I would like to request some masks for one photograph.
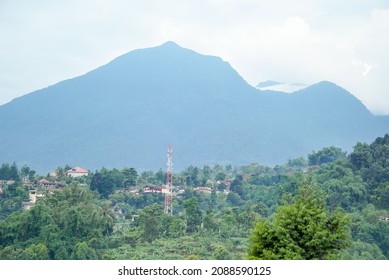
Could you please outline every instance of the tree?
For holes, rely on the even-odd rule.
[[[243,201],[239,195],[239,194],[233,192],[229,192],[227,196],[226,200],[230,205],[234,206],[238,206],[242,204],[243,202]]]
[[[10,180],[10,167],[8,163],[6,164],[2,164],[1,168],[0,169],[0,180]]]
[[[9,176],[10,178],[8,179],[16,181],[20,180],[19,173],[19,171],[15,162],[11,165],[10,170]]]
[[[96,190],[98,191],[102,198],[106,198],[111,194],[114,192],[115,186],[115,180],[109,171],[102,169],[101,172],[96,172],[92,178],[92,180],[90,185],[90,189],[92,190]]]
[[[354,147],[354,151],[350,155],[350,161],[355,171],[359,171],[364,180],[368,182],[371,188],[377,188],[380,184],[385,182],[389,182],[389,159],[389,134],[387,134],[383,137],[379,137],[372,143],[370,145],[359,143]]]
[[[215,214],[212,210],[208,210],[204,216],[203,223],[204,230],[208,231],[212,233],[216,233],[218,231],[219,227],[219,225],[215,216]]]
[[[141,232],[142,239],[148,242],[151,242],[161,235],[163,231],[162,218],[164,214],[161,205],[157,204],[153,204],[145,207],[139,214],[139,219],[138,221]]]
[[[31,170],[27,165],[25,165],[21,168],[20,173],[22,177],[22,180],[27,180],[27,179],[29,176],[29,174]]]
[[[223,245],[216,245],[214,249],[213,257],[217,260],[226,260],[231,259],[231,255],[230,254],[227,250]]]
[[[128,186],[134,186],[136,185],[137,177],[137,171],[133,168],[124,168],[122,171],[122,172],[124,175],[125,185]]]
[[[343,159],[346,158],[346,153],[344,152],[339,148],[331,146],[332,147],[327,147],[317,152],[313,151],[312,153],[308,155],[309,164],[310,166],[319,165],[323,165],[321,164],[332,162],[339,159]]]
[[[88,245],[86,242],[78,242],[75,247],[72,255],[72,259],[77,260],[90,260],[97,259],[97,256],[95,250],[89,246]]]
[[[217,181],[221,180],[219,181],[221,181],[225,179],[226,178],[226,174],[224,172],[220,172],[216,174],[215,179]]]
[[[236,193],[241,197],[245,196],[244,195],[243,184],[243,176],[238,174],[231,184],[230,189],[231,191]]]
[[[251,242],[249,252],[249,259],[332,259],[335,253],[350,246],[349,238],[349,230],[348,226],[350,222],[348,216],[338,211],[330,213],[326,210],[324,200],[321,198],[316,189],[310,186],[301,188],[294,203],[282,205],[278,208],[271,221],[262,221],[258,222],[251,237]]]
[[[36,172],[35,170],[30,170],[29,175],[28,173],[28,177],[30,181],[34,181]]]
[[[202,220],[202,213],[199,207],[198,201],[196,197],[193,197],[189,199],[185,201],[184,201],[183,205],[185,210],[185,214],[187,227],[186,229],[187,233],[193,233],[197,231],[200,227]]]
[[[47,247],[44,244],[40,243],[38,244],[34,244],[24,250],[23,258],[25,259],[32,260],[46,260],[49,258],[48,251]]]

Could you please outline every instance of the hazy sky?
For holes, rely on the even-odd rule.
[[[375,114],[389,114],[389,0],[285,0],[196,0],[192,1],[176,0],[153,1],[149,0],[135,1],[127,0],[70,0],[56,1],[0,0],[0,105],[16,97],[53,84],[62,80],[78,76],[106,63],[118,56],[131,50],[159,45],[167,41],[174,41],[184,47],[192,49],[200,53],[219,56],[230,63],[246,81],[255,86],[258,82],[270,79],[282,82],[311,84],[323,80],[332,81],[348,90],[358,98]]]

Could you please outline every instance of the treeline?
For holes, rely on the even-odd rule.
[[[151,185],[164,186],[166,175],[165,170],[137,172],[134,168],[112,169],[103,168],[82,178],[69,178],[65,176],[66,167],[57,169],[66,183],[66,187],[40,200],[30,211],[22,211],[21,207],[7,208],[3,202],[13,199],[25,200],[28,195],[17,179],[12,187],[4,186],[0,201],[1,210],[0,231],[0,259],[240,259],[255,258],[264,259],[389,259],[389,134],[378,138],[371,144],[357,143],[350,155],[335,146],[310,153],[307,158],[290,159],[286,164],[273,167],[251,164],[239,167],[217,165],[199,167],[191,166],[173,175],[174,195],[172,216],[163,212],[164,195],[160,193],[143,193],[143,187]],[[18,172],[20,179],[27,173]],[[261,238],[267,236],[268,240]]]

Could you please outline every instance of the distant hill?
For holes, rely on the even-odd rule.
[[[263,88],[279,85],[283,84],[283,83],[275,81],[270,80],[266,80],[268,81],[264,81],[257,84],[259,85],[255,86],[258,88]]]
[[[389,131],[389,117],[374,117],[360,101],[344,89],[330,82],[322,82],[291,94],[259,90],[249,85],[228,63],[217,57],[202,55],[168,42],[160,46],[132,51],[82,76],[60,82],[54,85],[31,93],[0,106],[0,162],[16,162],[20,165],[27,164],[40,172],[47,172],[65,164],[76,165],[92,170],[102,167],[118,167],[129,166],[141,169],[165,168],[167,144],[173,144],[175,169],[180,169],[191,164],[197,165],[220,163],[240,164],[254,162],[272,165],[282,163],[291,158],[305,155],[315,149],[332,145],[348,150],[358,141],[371,141]]]

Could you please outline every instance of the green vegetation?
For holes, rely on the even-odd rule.
[[[292,259],[301,260],[305,259],[309,260],[314,259],[331,259],[335,253],[349,246],[349,232],[348,228],[349,222],[346,215],[339,212],[329,213],[326,209],[324,201],[320,201],[320,196],[315,189],[310,186],[306,186],[300,189],[295,201],[291,204],[287,203],[279,207],[271,222],[267,221],[262,221],[258,222],[254,230],[249,253],[249,257],[253,259]]]
[[[220,165],[199,167],[191,166],[173,176],[173,215],[166,214],[163,209],[164,195],[159,187],[163,186],[166,174],[163,170],[138,172],[134,168],[112,169],[103,168],[86,176],[75,178],[67,177],[66,172],[70,167],[58,167],[56,176],[39,176],[26,165],[19,170],[15,163],[2,165],[0,169],[0,259],[249,259],[389,259],[389,135],[377,138],[372,144],[357,143],[350,155],[333,146],[310,154],[307,159],[301,158],[289,160],[285,165],[270,167],[254,164],[238,167]],[[37,198],[29,210],[24,210],[31,202],[32,192]],[[46,185],[42,185],[41,179],[45,179]],[[53,186],[48,187],[46,182],[51,182]]]

